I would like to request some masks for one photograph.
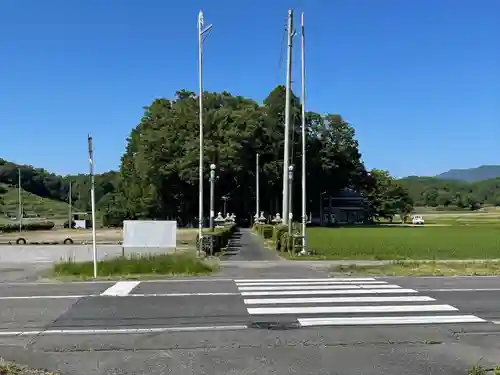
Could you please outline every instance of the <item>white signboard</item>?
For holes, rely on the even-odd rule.
[[[123,247],[131,247],[166,248],[176,248],[177,221],[132,220],[125,220],[123,223]]]
[[[77,229],[86,229],[86,220],[74,220],[75,224],[74,228]]]

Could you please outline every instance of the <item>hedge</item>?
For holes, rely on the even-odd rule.
[[[273,237],[273,234],[274,226],[270,224],[257,224],[257,223],[253,225],[253,230],[263,237],[265,239],[269,239]]]
[[[281,224],[275,225],[255,223],[253,226],[253,230],[260,235],[265,239],[271,239],[274,245],[274,249],[278,251],[292,251],[294,247],[296,241],[295,237],[289,240],[288,230],[288,226]],[[296,229],[291,232],[295,233]]]
[[[55,226],[54,222],[48,221],[42,221],[44,222],[23,223],[22,226],[22,230],[27,231],[50,230]],[[19,224],[16,224],[10,223],[8,224],[0,225],[0,232],[2,232],[6,233],[19,231]]]
[[[207,231],[203,233],[204,246],[202,250],[209,254],[212,250],[214,254],[221,252],[223,248],[227,247],[230,239],[233,234],[237,231],[237,226],[233,224],[232,225],[228,225],[221,228],[216,228],[212,231]],[[197,235],[196,242],[198,250],[199,248],[199,235]],[[212,248],[211,243],[213,243],[213,251]]]

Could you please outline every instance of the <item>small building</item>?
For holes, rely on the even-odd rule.
[[[331,195],[326,192],[321,194],[320,205],[319,225],[323,226],[338,225],[361,224],[367,224],[372,221],[369,206],[364,197],[359,193],[351,189],[345,188],[335,195]]]

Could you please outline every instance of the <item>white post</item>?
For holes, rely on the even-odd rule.
[[[257,223],[260,216],[260,185],[259,178],[260,168],[259,157],[259,153],[257,153],[256,156],[256,214],[255,216],[256,220],[255,220]]]
[[[94,168],[94,163],[93,152],[92,137],[88,134],[88,144],[89,158],[90,168],[91,190],[91,201],[92,223],[92,239],[93,261],[93,268],[94,278],[97,278],[97,259],[96,236],[96,231],[95,208],[95,191]]]
[[[199,231],[198,235],[199,239],[198,253],[202,250],[203,238],[203,167],[203,82],[202,77],[203,39],[203,35],[211,29],[212,25],[210,25],[204,28],[204,19],[203,12],[200,10],[198,17],[198,62],[199,84],[199,214],[198,212],[199,219],[199,223],[198,227]]]
[[[71,229],[72,229],[72,220],[73,222],[72,215],[72,180],[69,180],[69,189],[68,198],[69,202],[68,223],[68,228]]]
[[[304,12],[301,15],[301,87],[301,94],[302,104],[301,108],[302,112],[302,128],[301,126],[302,136],[302,253],[305,254],[307,250],[306,249],[306,222],[307,218],[306,209],[306,130],[305,107],[305,44],[304,21]]]
[[[19,230],[20,234],[22,231],[22,220],[23,216],[22,199],[21,174],[21,170],[22,169],[18,168],[18,210]]]
[[[294,32],[293,31],[293,11],[291,8],[288,13],[288,31],[287,29],[288,39],[287,64],[286,83],[285,123],[284,136],[283,180],[282,218],[282,223],[286,225],[288,223],[289,215],[289,190],[288,175],[290,139],[290,109],[291,87],[292,56],[292,44]]]

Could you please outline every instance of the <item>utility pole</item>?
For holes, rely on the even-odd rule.
[[[95,190],[94,169],[93,146],[92,140],[92,136],[88,135],[88,147],[90,168],[91,190],[91,200],[92,222],[92,238],[93,260],[93,264],[94,278],[97,278],[97,259],[96,236],[96,231],[95,208]]]
[[[301,15],[301,87],[301,93],[302,103],[301,110],[302,124],[301,128],[302,148],[302,221],[302,253],[306,254],[306,223],[307,219],[306,208],[306,129],[305,106],[305,43],[304,20],[304,12]]]
[[[21,170],[22,169],[18,168],[18,210],[19,230],[20,234],[22,231],[23,212],[22,205],[22,196],[21,177]]]
[[[199,214],[198,212],[199,220],[199,231],[198,235],[199,239],[199,244],[198,251],[202,251],[203,241],[203,169],[203,79],[202,71],[203,65],[203,49],[204,35],[208,33],[212,27],[212,24],[204,28],[204,19],[203,12],[200,10],[198,17],[198,62],[199,84]]]
[[[291,8],[288,12],[288,24],[287,28],[288,40],[286,84],[285,123],[284,138],[283,178],[283,188],[282,211],[282,216],[283,224],[287,225],[289,218],[289,190],[288,175],[290,140],[290,115],[291,83],[292,61],[292,45],[294,33],[293,28],[293,11]]]
[[[255,222],[259,222],[260,212],[260,184],[259,180],[260,166],[259,157],[260,159],[259,153],[257,153],[256,156],[256,209]]]
[[[69,191],[68,195],[69,203],[68,222],[68,228],[71,229],[72,229],[72,220],[73,222],[72,213],[72,182],[70,179],[69,184]]]

